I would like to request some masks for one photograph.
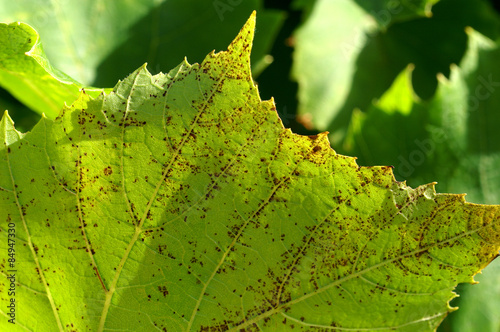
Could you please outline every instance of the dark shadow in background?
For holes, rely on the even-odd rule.
[[[253,10],[257,10],[257,24],[252,55],[252,64],[255,65],[270,49],[286,14],[276,11],[262,11],[258,0],[242,1],[238,2],[216,1],[170,0],[164,2],[130,28],[128,39],[103,61],[98,68],[96,81],[93,86],[114,86],[118,80],[123,78],[146,62],[151,73],[167,72],[180,64],[186,56],[189,63],[200,63],[212,50],[219,51],[226,50],[228,46],[248,19]]]
[[[293,61],[293,34],[295,30],[302,22],[304,18],[304,13],[291,7],[290,2],[275,0],[269,0],[264,3],[266,8],[288,11],[287,16],[270,52],[274,59],[273,63],[256,79],[262,100],[266,100],[274,97],[278,113],[285,127],[290,129],[295,133],[305,135],[314,135],[319,132],[316,130],[308,130],[303,125],[296,121],[298,101],[297,96],[298,84],[290,79],[290,74]]]
[[[9,115],[14,122],[16,130],[24,133],[31,130],[34,126],[41,118],[39,114],[33,111],[15,98],[6,90],[0,87],[0,119],[6,110],[8,110]]]

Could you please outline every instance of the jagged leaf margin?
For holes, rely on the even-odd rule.
[[[18,304],[16,326],[1,320],[1,329],[49,331],[70,329],[96,331],[119,329],[142,331],[165,328],[170,331],[247,330],[326,330],[330,329],[432,331],[450,310],[447,304],[457,283],[473,281],[471,277],[494,258],[500,246],[499,206],[484,206],[465,203],[464,196],[436,194],[433,183],[413,189],[395,181],[390,167],[359,167],[353,158],[336,154],[330,147],[326,134],[308,137],[296,135],[283,128],[272,100],[261,101],[250,74],[249,58],[255,22],[254,14],[225,53],[209,54],[203,63],[190,65],[185,62],[166,75],[151,76],[143,66],[106,94],[94,99],[84,94],[53,121],[43,118],[30,134],[19,134],[6,114],[1,121],[0,135],[5,143],[0,152],[0,211],[2,252],[6,252],[8,224],[16,224],[16,300]],[[2,280],[1,313],[6,315],[8,281]],[[6,256],[1,257],[2,275],[9,275]]]

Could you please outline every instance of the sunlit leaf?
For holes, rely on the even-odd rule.
[[[272,100],[262,102],[251,76],[249,61],[255,23],[254,14],[225,53],[209,54],[201,64],[182,63],[167,74],[151,75],[143,66],[115,86],[113,92],[93,98],[84,93],[69,107],[65,107],[55,120],[43,118],[30,133],[20,134],[6,114],[0,124],[1,149],[0,154],[0,251],[7,253],[10,228],[15,230],[15,263],[1,256],[0,311],[6,319],[0,320],[1,331],[57,331],[68,330],[91,331],[134,330],[203,331],[225,330],[272,331],[338,329],[394,331],[433,331],[450,310],[448,303],[458,282],[472,282],[472,276],[494,259],[500,246],[500,207],[466,204],[463,195],[435,194],[433,183],[413,189],[394,180],[391,167],[359,167],[353,158],[334,153],[325,134],[303,137],[283,128]],[[15,296],[15,325],[9,323],[9,300]],[[12,280],[16,295],[7,295]]]

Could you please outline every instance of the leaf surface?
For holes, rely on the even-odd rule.
[[[16,325],[0,320],[0,329],[12,331],[104,331],[121,330],[148,331],[165,329],[169,331],[258,330],[270,331],[347,329],[364,330],[432,331],[450,310],[448,302],[457,283],[466,282],[495,257],[500,246],[500,207],[468,204],[462,195],[435,194],[433,183],[413,189],[393,179],[391,167],[359,167],[353,158],[336,154],[330,147],[326,133],[303,137],[283,128],[273,101],[261,101],[250,72],[250,52],[256,20],[253,15],[225,53],[209,54],[201,64],[182,63],[167,74],[151,75],[143,66],[114,87],[113,92],[93,98],[84,93],[54,120],[43,118],[29,134],[18,133],[7,114],[0,123],[0,136],[4,143],[0,150],[0,247],[5,253],[10,224],[16,231],[16,261],[13,268],[4,255],[1,259],[2,274],[0,311],[7,319],[7,293],[9,270],[15,269]]]

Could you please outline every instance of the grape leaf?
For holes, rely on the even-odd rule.
[[[65,107],[55,120],[44,118],[27,134],[17,132],[7,114],[1,119],[0,184],[1,252],[6,253],[12,228],[15,233],[15,263],[3,255],[0,262],[2,273],[0,308],[2,330],[75,331],[131,330],[206,331],[227,330],[268,331],[348,329],[355,330],[432,331],[451,309],[448,305],[457,282],[467,282],[494,258],[500,246],[500,207],[465,203],[464,195],[436,194],[432,183],[414,189],[394,180],[391,167],[358,167],[354,158],[338,155],[331,149],[325,132],[315,136],[299,136],[284,128],[277,114],[273,100],[261,101],[251,77],[249,61],[255,23],[254,13],[225,53],[209,54],[201,64],[182,63],[167,74],[151,75],[143,66],[115,86],[113,92],[93,98],[83,92],[71,107]],[[15,325],[8,322],[10,299],[15,298]]]

